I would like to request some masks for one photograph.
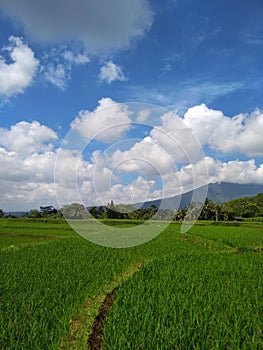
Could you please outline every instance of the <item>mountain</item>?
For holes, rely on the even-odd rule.
[[[19,211],[15,212],[5,212],[6,215],[10,215],[18,218],[25,216],[28,212],[24,212],[23,210],[23,212]]]
[[[233,199],[245,197],[251,197],[255,196],[259,193],[263,193],[263,185],[253,184],[239,184],[223,182],[219,183],[209,184],[208,193],[208,198],[214,202],[220,203],[229,201]]]
[[[233,199],[244,197],[253,197],[259,193],[263,193],[263,185],[251,184],[239,184],[223,182],[217,182],[219,183],[208,184],[208,191],[206,197],[216,203],[220,203],[227,202]],[[143,203],[136,203],[134,206],[137,208],[141,208],[143,209],[148,208],[154,205],[159,208],[164,209],[169,209],[176,208],[181,210],[187,206],[191,202],[193,194],[193,191],[188,191],[190,192],[185,193],[180,196],[169,197],[162,200],[161,199],[150,201]],[[198,193],[203,197],[205,193],[205,187],[201,187],[195,190],[198,199]]]

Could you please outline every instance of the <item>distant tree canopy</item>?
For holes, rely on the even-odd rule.
[[[77,203],[74,203],[66,205],[61,209],[63,216],[67,219],[82,219],[86,217],[85,209],[84,205]]]
[[[187,213],[189,219],[193,218],[197,218],[201,220],[212,220],[216,221],[233,220],[237,218],[250,218],[263,216],[263,194],[259,194],[254,197],[248,197],[237,199],[222,204],[215,203],[207,198],[206,199],[201,211],[199,207],[194,203],[192,203],[187,207],[181,210],[174,209],[170,210],[159,209],[154,205],[149,206],[151,207],[136,209],[133,205],[119,204],[115,204],[112,200],[106,206],[94,206],[89,208],[88,212],[93,217],[97,219],[123,219],[148,220],[152,218],[157,219],[169,219],[180,220],[184,219]],[[77,203],[73,203],[62,208],[63,215],[67,218],[84,218],[88,216],[83,205]]]
[[[168,218],[173,219],[178,210],[171,209],[173,210],[158,210],[157,206],[152,204],[149,208],[145,208],[137,209],[133,205],[129,204],[116,204],[112,201],[105,206],[98,207],[94,206],[89,208],[89,212],[94,218],[103,219],[119,219],[142,220],[148,220],[152,218],[159,219],[166,219]]]
[[[49,216],[55,214],[57,214],[58,210],[53,207],[54,206],[48,205],[50,206],[40,206],[40,210],[42,217]]]
[[[41,218],[41,212],[37,209],[31,209],[26,216],[30,218]]]
[[[230,219],[234,217],[252,218],[255,217],[263,217],[263,193],[259,194],[254,197],[245,197],[233,200],[226,203],[222,204],[221,209],[225,217],[225,219]]]
[[[48,206],[40,206],[40,210],[36,209],[32,209],[27,213],[26,217],[33,218],[37,218],[54,217],[61,216],[58,210],[52,206],[50,205]]]
[[[224,203],[215,203],[207,198],[204,203],[202,209],[196,203],[192,203],[187,207],[181,210],[173,209],[170,210],[158,209],[154,204],[147,208],[136,209],[133,205],[119,204],[114,204],[113,200],[104,206],[93,206],[88,209],[85,208],[83,204],[75,203],[65,205],[64,207],[58,210],[51,205],[44,206],[40,206],[40,209],[31,209],[26,216],[30,218],[43,218],[52,217],[56,218],[64,216],[67,219],[80,219],[92,217],[98,219],[129,219],[134,220],[165,219],[183,220],[187,214],[188,219],[197,218],[201,220],[218,220],[223,221],[246,218],[252,218],[259,217],[263,219],[263,192],[253,197],[246,197],[240,198]],[[0,210],[0,218],[9,217],[1,208]]]
[[[219,220],[220,212],[220,206],[207,198],[206,199],[199,217],[200,220],[215,220],[215,221]]]
[[[224,220],[224,221],[244,218],[248,218],[263,217],[263,192],[253,197],[246,197],[240,198],[221,204],[214,203],[210,200],[206,199],[201,213],[199,219],[206,220]]]

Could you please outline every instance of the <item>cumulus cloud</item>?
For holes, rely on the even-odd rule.
[[[89,193],[88,201],[93,203],[97,205],[104,205],[112,200],[117,204],[122,203],[129,204],[133,204],[137,202],[143,202],[152,199],[155,181],[146,178],[140,175],[133,181],[126,185],[120,182],[116,181],[116,183],[110,183],[110,173],[107,180],[107,173],[110,169],[104,169],[102,176],[106,176],[105,179],[106,181],[101,186],[97,186],[98,176],[95,180],[96,187],[96,191],[92,190],[91,182],[86,182],[82,189],[82,193]]]
[[[208,181],[211,182],[218,182],[216,181],[225,182],[237,183],[241,184],[254,183],[263,184],[263,163],[257,167],[255,160],[251,159],[246,161],[233,160],[224,162],[214,159],[210,157],[207,157],[195,165],[195,169],[198,175],[201,179],[202,169],[205,161],[208,171]]]
[[[130,118],[131,112],[126,105],[115,103],[112,99],[108,98],[104,98],[99,101],[99,105],[97,107],[93,112],[87,111],[81,111],[76,119],[71,123],[71,127],[79,132],[81,136],[88,140],[95,139],[107,143],[121,139],[125,134],[125,133],[131,126],[131,120]]]
[[[142,109],[144,110],[139,111],[137,116],[136,118],[136,122],[141,123],[145,123],[148,118],[150,115],[150,111],[146,109]]]
[[[159,176],[168,172],[174,168],[174,163],[170,155],[161,147],[157,144],[152,141],[150,137],[146,137],[143,141],[137,143],[127,151],[123,151],[119,150],[115,151],[113,155],[108,159],[106,164],[112,168],[118,169],[118,171],[131,172],[137,172],[143,176],[148,177]]]
[[[245,126],[240,136],[239,143],[239,148],[241,152],[250,156],[257,157],[263,156],[263,136],[262,138],[263,132],[263,112],[259,110],[256,110],[249,116],[245,120]]]
[[[263,111],[257,110],[250,115],[240,114],[231,118],[224,115],[222,111],[213,110],[208,108],[205,104],[202,104],[188,109],[183,118],[183,120],[186,126],[192,129],[193,133],[202,145],[208,145],[213,149],[226,154],[230,153],[239,152],[253,157],[263,156]]]
[[[41,205],[57,205],[56,190],[60,189],[63,191],[65,203],[69,203],[80,199],[76,194],[76,171],[78,170],[78,177],[81,183],[81,189],[84,180],[91,179],[91,175],[92,167],[90,163],[83,160],[80,152],[58,149],[54,148],[57,138],[56,132],[37,122],[30,123],[23,121],[11,127],[11,130],[3,129],[0,130],[0,161],[1,165],[0,170],[0,184],[1,206],[6,210],[20,210],[33,208],[37,208]],[[56,164],[57,166],[56,177],[56,185],[54,182],[54,175]],[[59,152],[60,163],[57,164],[57,158]]]
[[[38,208],[42,205],[50,205],[57,206],[57,191],[59,190],[63,195],[64,204],[79,201],[79,196],[76,192],[76,164],[80,163],[79,166],[83,167],[83,171],[89,165],[81,159],[75,152],[64,152],[61,159],[63,163],[57,172],[58,177],[54,183],[54,173],[57,157],[57,151],[53,151],[33,154],[23,157],[16,152],[8,152],[4,149],[0,149],[0,158],[2,166],[0,170],[1,184],[0,182],[1,204],[5,210],[26,210],[34,208]]]
[[[144,139],[116,143],[113,148],[94,142],[90,159],[85,159],[80,150],[74,150],[74,147],[57,148],[58,137],[55,131],[35,121],[31,123],[24,121],[18,123],[8,129],[0,128],[0,185],[1,205],[4,210],[17,210],[35,208],[45,204],[57,205],[56,190],[60,193],[59,207],[68,203],[82,201],[86,205],[103,205],[112,199],[116,202],[135,203],[164,196],[168,197],[185,192],[208,183],[220,181],[238,183],[254,183],[263,184],[263,165],[253,159],[243,160],[229,160],[229,156],[222,160],[215,159],[210,156],[203,157],[193,135],[200,140],[202,144],[223,152],[241,152],[261,157],[262,153],[262,113],[259,109],[248,115],[241,114],[232,118],[227,117],[220,111],[214,111],[203,105],[188,110],[184,117],[180,118],[171,113],[165,113],[160,120],[160,125],[152,128]],[[132,117],[137,119],[139,111],[131,115],[132,109],[106,98],[101,100],[94,111],[82,111],[72,124],[74,137],[88,141],[93,137],[97,140],[105,143],[121,140],[132,125]],[[142,119],[145,115],[149,118],[148,112],[142,112]],[[54,184],[54,172],[57,178]],[[125,148],[120,150],[122,144]]]
[[[64,0],[49,0],[38,2],[31,0],[8,0],[10,1],[0,0],[1,9],[18,21],[24,26],[26,33],[36,40],[46,43],[54,43],[71,40],[78,40],[84,43],[88,51],[92,53],[103,52],[114,49],[127,48],[134,39],[142,37],[151,27],[153,20],[153,14],[147,0],[103,0],[99,1],[95,0],[70,0],[65,2]]]
[[[109,84],[117,80],[121,81],[125,81],[126,79],[121,67],[115,64],[111,61],[110,61],[105,64],[105,65],[101,67],[99,77],[100,80],[109,83]]]
[[[17,37],[11,36],[9,39],[9,45],[3,48],[2,51],[7,51],[12,61],[11,63],[7,63],[4,58],[0,55],[0,94],[5,96],[10,97],[15,94],[23,93],[24,91],[32,82],[38,67],[39,61],[35,58],[34,53],[26,44],[24,44],[22,39]]]
[[[175,162],[196,162],[201,155],[201,146],[197,139],[194,135],[191,126],[190,127],[185,124],[182,119],[177,116],[174,113],[168,112],[161,117],[162,124],[153,128],[150,134],[155,143],[157,143],[164,149],[169,153]]]
[[[55,204],[55,188],[53,183],[55,158],[54,145],[57,139],[56,133],[51,129],[36,122],[30,123],[23,121],[7,129],[0,128],[0,176],[1,180],[0,184],[1,202],[4,207],[10,210],[17,210],[35,208],[38,203],[47,203],[50,201]]]
[[[220,182],[226,182],[244,184],[250,184],[252,183],[263,184],[263,164],[261,164],[257,167],[254,159],[243,161],[236,160],[223,162],[210,157],[205,157],[195,164],[189,164],[184,166],[176,173],[171,172],[164,176],[164,197],[166,197],[186,192],[198,187],[211,183]]]
[[[10,130],[2,128],[0,128],[0,146],[4,147],[9,151],[16,151],[19,155],[24,156],[38,152],[45,152],[51,150],[53,147],[53,142],[57,140],[57,135],[55,131],[43,125],[36,121],[31,123],[24,121],[22,121],[13,126],[11,126]]]
[[[127,185],[123,185],[119,184],[112,186],[111,192],[113,196],[117,203],[120,203],[133,204],[137,202],[145,202],[152,199],[152,192],[154,188],[155,182],[154,180],[150,180],[142,176],[138,176],[131,184]]]

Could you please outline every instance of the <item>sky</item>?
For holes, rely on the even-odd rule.
[[[112,200],[117,203],[134,203],[179,194],[210,182],[254,183],[263,184],[263,6],[262,0],[152,0],[67,0],[47,0],[43,1],[25,0],[0,0],[0,207],[5,211],[29,210],[45,205],[60,207],[71,202],[80,202],[87,206],[105,204]]]

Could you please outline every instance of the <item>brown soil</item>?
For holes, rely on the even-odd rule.
[[[117,287],[114,289],[108,294],[107,295],[99,309],[99,311],[95,319],[92,327],[92,331],[89,337],[88,342],[88,349],[91,350],[100,350],[104,341],[103,332],[103,324],[105,320],[108,315],[109,311],[116,296],[116,293]]]

